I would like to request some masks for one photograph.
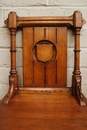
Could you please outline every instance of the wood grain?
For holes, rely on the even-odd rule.
[[[43,27],[39,28],[39,27],[34,28],[30,27],[26,28],[26,26],[23,30],[23,67],[24,73],[23,77],[24,81],[24,85],[22,86],[29,87],[66,87],[67,67],[67,28],[65,27],[55,27],[57,28],[51,27]],[[49,62],[49,64],[45,64],[44,60]],[[55,60],[52,60],[53,55],[55,58]],[[41,58],[42,63],[39,63],[39,62]],[[31,36],[30,37],[30,38],[27,37]]]
[[[0,103],[0,129],[3,130],[44,130],[57,130],[55,129],[66,130],[68,129],[73,130],[86,130],[87,128],[87,107],[82,107],[78,104],[76,99],[72,96],[69,90],[55,91],[48,91],[50,92],[44,91],[27,91],[26,89],[26,92],[21,90],[19,90],[18,94],[12,99],[9,105],[4,105]]]

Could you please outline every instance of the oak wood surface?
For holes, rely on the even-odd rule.
[[[66,87],[67,75],[67,28],[65,27],[35,27],[37,28],[24,27],[23,30],[23,86],[28,87],[51,87],[55,88],[62,87]],[[49,62],[49,64],[46,63]],[[35,52],[33,51],[36,50]],[[37,55],[37,59],[36,57]]]
[[[31,91],[19,90],[17,95],[13,98],[9,104],[10,105],[3,105],[1,102],[0,105],[0,130],[54,130],[58,129],[63,130],[87,130],[87,106],[83,107],[79,106],[76,99],[71,95],[70,91],[65,89],[66,90],[59,90],[53,91],[55,90],[47,91]]]

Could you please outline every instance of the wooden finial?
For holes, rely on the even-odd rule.
[[[76,10],[73,15],[73,26],[76,28],[81,28],[84,23],[86,22],[82,17],[82,13],[80,11]]]
[[[9,29],[13,29],[11,28],[16,29],[17,27],[17,17],[15,12],[10,12],[8,15],[8,20],[7,18],[4,22],[7,26]]]

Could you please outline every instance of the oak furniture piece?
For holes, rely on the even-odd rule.
[[[5,23],[9,29],[10,30],[11,44],[10,50],[11,54],[11,67],[9,79],[9,90],[3,101],[4,104],[8,104],[11,99],[16,95],[20,92],[18,91],[22,91],[25,93],[32,92],[32,95],[36,90],[39,94],[40,91],[44,93],[49,93],[47,94],[54,92],[61,92],[61,91],[66,93],[66,91],[70,93],[70,91],[72,91],[72,95],[77,99],[80,105],[86,105],[85,101],[84,100],[84,96],[81,91],[81,82],[80,61],[80,31],[85,21],[82,17],[82,15],[80,11],[75,11],[73,15],[71,16],[59,16],[53,17],[55,16],[49,17],[21,17],[17,16],[15,12],[9,12],[8,17],[5,21]],[[72,29],[74,32],[75,36],[74,57],[74,69],[72,77],[72,84],[71,88],[67,88],[67,36],[67,32],[68,28]],[[19,86],[18,83],[18,76],[16,66],[16,33],[20,27],[21,31],[22,29],[23,53],[23,86]]]
[[[54,130],[58,129],[63,130],[87,130],[87,108],[86,103],[87,101],[81,91],[81,83],[80,60],[80,32],[81,28],[85,21],[82,17],[81,12],[75,11],[73,15],[69,17],[69,16],[45,17],[18,17],[15,12],[10,12],[7,19],[5,22],[10,31],[11,39],[11,46],[10,50],[11,54],[11,67],[9,79],[9,90],[7,94],[4,98],[0,103],[0,130]],[[67,31],[68,27],[74,31],[75,35],[74,59],[74,68],[72,78],[72,84],[71,88],[66,87],[67,75]],[[22,31],[23,43],[22,42],[23,48],[23,86],[18,85],[18,77],[16,66],[16,33],[20,27]],[[81,107],[81,105],[85,107]]]

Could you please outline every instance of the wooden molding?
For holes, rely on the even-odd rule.
[[[37,16],[33,17],[21,17],[17,16],[15,12],[10,12],[8,16],[8,18],[9,19],[5,20],[5,24],[6,24],[8,28],[14,28],[28,26],[34,26],[32,27],[41,26],[49,26],[47,27],[52,26],[68,26],[66,27],[70,26],[77,27],[82,27],[82,26],[85,22],[85,21],[82,17],[82,15],[80,11],[75,11],[73,15],[71,16],[41,16],[35,17]]]

